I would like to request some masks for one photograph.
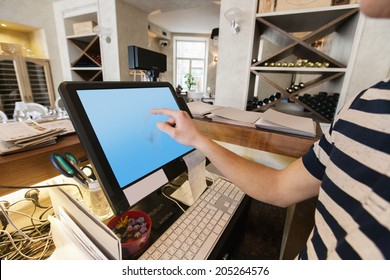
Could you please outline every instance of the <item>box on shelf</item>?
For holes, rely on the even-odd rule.
[[[322,7],[326,6],[330,6],[332,5],[334,1],[330,0],[301,0],[297,1],[283,0],[277,0],[276,6],[275,9],[277,11],[284,11],[301,9],[314,8]]]
[[[273,12],[275,9],[276,4],[276,0],[259,0],[258,9],[258,13],[271,12]]]
[[[73,25],[74,35],[82,35],[89,34],[93,33],[93,28],[97,25],[95,22],[91,21],[86,21],[84,22],[74,23]]]

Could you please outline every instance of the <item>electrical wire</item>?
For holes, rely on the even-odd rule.
[[[163,187],[162,187],[161,191],[164,197],[172,201],[177,204],[178,207],[184,212],[185,212],[185,209],[180,205],[178,201],[165,194],[164,191],[167,187],[172,187],[168,185],[167,185]]]
[[[37,204],[34,199],[27,198],[8,205],[5,210],[3,206],[0,203],[0,210],[7,223],[0,232],[1,241],[0,244],[0,259],[6,259],[10,260],[17,259],[44,259],[50,256],[54,248],[54,243],[52,239],[49,220],[43,217],[52,207],[45,209],[43,213],[37,218],[33,216],[36,212]],[[31,201],[35,206],[31,215],[18,211],[12,210],[9,208],[23,201]],[[30,219],[31,225],[21,228],[17,227],[10,217],[9,213],[21,215]],[[6,230],[9,223],[16,231],[11,232]]]
[[[177,204],[180,209],[184,212],[185,212],[185,210],[176,199],[174,199],[168,195],[164,193],[164,190],[169,187],[176,189],[177,189],[181,186],[174,184],[170,183],[162,187],[161,191],[164,197],[172,201],[176,204]],[[207,175],[208,175],[212,182],[213,185],[215,181],[215,179],[212,173],[207,170],[206,171]]]
[[[48,188],[66,186],[73,186],[77,188],[81,198],[84,198],[79,186],[77,184],[69,183],[62,183],[58,184],[52,184],[36,186],[14,186],[4,185],[0,185],[0,188],[9,189],[33,189]]]
[[[11,189],[32,189],[37,188],[35,189],[46,188],[56,187],[67,186],[73,186],[77,188],[81,196],[82,196],[82,194],[80,188],[77,184],[69,183],[61,183],[59,184],[50,184],[46,185],[30,186],[14,186],[4,185],[0,185],[0,188]]]

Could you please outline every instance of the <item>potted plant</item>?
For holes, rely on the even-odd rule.
[[[194,79],[194,78],[191,73],[189,73],[185,75],[185,84],[186,84],[189,91],[193,89],[193,86],[197,84],[196,83]]]

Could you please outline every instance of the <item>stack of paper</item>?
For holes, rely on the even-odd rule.
[[[202,117],[208,114],[217,109],[222,108],[221,106],[217,106],[213,105],[200,101],[196,101],[187,103],[189,109],[193,116]]]
[[[206,116],[214,121],[239,125],[259,128],[305,136],[312,137],[316,137],[316,126],[314,121],[310,118],[302,117],[284,113],[271,109],[269,109],[263,113],[259,112],[248,111],[227,107],[217,106],[204,103],[200,101],[198,102],[191,102],[187,104],[191,112],[195,116]]]
[[[56,143],[56,137],[65,131],[65,128],[49,128],[39,124],[32,120],[27,120],[23,122],[5,123],[0,123],[0,155],[3,155],[32,149]]]
[[[316,137],[316,129],[315,122],[310,118],[301,117],[288,114],[276,111],[272,109],[267,109],[269,110],[265,111],[255,124],[257,128],[261,128],[290,133],[305,136],[312,137]]]
[[[262,113],[258,112],[249,111],[241,110],[229,107],[222,107],[219,109],[213,110],[209,116],[208,117],[215,121],[234,124],[252,127],[255,127],[255,124],[258,119],[262,116]]]

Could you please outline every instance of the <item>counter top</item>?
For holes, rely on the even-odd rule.
[[[55,152],[62,154],[66,152],[71,152],[78,158],[86,158],[86,154],[76,134],[59,137],[56,144],[28,151],[2,156],[0,156],[0,185],[4,186],[8,185],[15,186],[29,186],[59,175],[59,173],[52,165],[49,158],[51,153]],[[216,140],[251,148],[296,158],[304,154],[309,148],[319,137],[313,138],[297,136],[242,126],[215,122],[203,119],[194,119],[194,123],[199,130],[210,138]],[[13,191],[12,189],[8,189],[0,188],[0,196],[4,195]]]

